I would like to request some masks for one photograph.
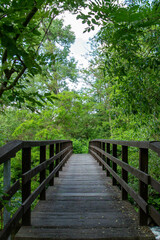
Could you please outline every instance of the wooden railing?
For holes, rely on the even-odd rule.
[[[160,226],[160,214],[153,206],[148,204],[148,188],[149,184],[159,195],[160,193],[160,183],[153,178],[153,177],[148,174],[148,150],[150,149],[156,152],[160,157],[160,142],[153,142],[131,141],[123,141],[109,140],[97,139],[89,142],[89,151],[94,158],[99,161],[99,162],[103,167],[103,169],[106,169],[107,176],[112,176],[112,185],[119,185],[121,189],[122,196],[122,200],[128,200],[128,193],[139,206],[139,225],[147,225],[148,217],[151,217],[156,224]],[[128,147],[134,147],[139,149],[139,169],[136,168],[128,164]],[[138,178],[139,184],[139,194],[128,184],[128,173],[132,174],[134,177]],[[117,167],[121,169],[121,174],[118,174]],[[121,155],[122,160],[118,159],[117,155]],[[116,151],[118,146],[118,152]]]
[[[12,231],[20,220],[22,219],[22,225],[31,225],[31,205],[40,194],[40,200],[45,200],[46,196],[46,188],[48,185],[53,186],[54,184],[54,177],[59,176],[59,172],[64,164],[72,154],[72,142],[68,140],[54,140],[52,141],[12,141],[0,148],[0,164],[4,165],[4,188],[7,192],[2,196],[0,204],[0,211],[4,206],[4,202],[8,200],[8,205],[10,200],[15,194],[18,190],[22,189],[22,203],[21,205],[14,215],[10,218],[9,214],[7,210],[5,210],[4,222],[4,226],[0,233],[0,239],[6,240],[10,235]],[[22,155],[21,159],[22,165],[21,178],[16,181],[11,187],[10,185],[10,172],[13,170],[9,167],[11,166],[11,162],[16,155],[21,149],[22,151]],[[39,165],[31,169],[31,163],[32,159],[31,156],[32,148],[39,147],[39,158],[40,162]],[[31,180],[40,172],[40,177],[39,186],[31,193]],[[49,147],[49,158],[50,159],[46,160],[46,149],[48,150]],[[46,170],[50,171],[46,178]]]

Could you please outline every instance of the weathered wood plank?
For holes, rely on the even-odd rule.
[[[14,194],[20,189],[20,182],[18,179],[10,188],[6,193],[8,195],[4,196],[6,195],[2,196],[2,200],[6,200],[9,201]],[[4,203],[0,202],[0,209],[2,209],[4,205],[2,204]]]
[[[117,240],[115,239],[122,240],[126,239],[129,240],[134,240],[135,238],[135,232],[137,232],[137,240],[149,240],[151,239],[150,234],[150,232],[145,228],[140,230],[136,228],[116,228],[116,232],[114,228],[92,228],[89,230],[85,228],[81,229],[77,228],[73,229],[61,228],[61,232],[59,229],[47,228],[35,228],[23,227],[20,231],[16,238],[16,240],[26,240],[30,239],[35,240],[39,239],[52,240],[58,240],[62,239],[67,240],[87,240],[85,239],[94,240],[104,240],[108,239],[113,240]],[[27,231],[28,235],[26,237],[26,233]],[[113,235],[114,232],[114,237]],[[107,234],[107,239],[106,237]]]
[[[16,153],[21,149],[23,142],[21,141],[15,140],[17,141],[13,141],[9,142],[5,145],[1,147],[0,148],[0,164],[5,163],[3,162],[8,161],[8,159],[15,157]]]

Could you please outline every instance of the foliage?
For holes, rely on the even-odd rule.
[[[88,153],[88,147],[89,141],[81,139],[82,140],[76,139],[72,139],[73,143],[73,153],[77,154]]]
[[[73,39],[69,39],[71,35],[67,34],[71,28],[67,27],[61,31],[62,23],[61,21],[61,27],[59,26],[59,32],[53,31],[58,21],[56,22],[54,26],[52,25],[55,18],[62,12],[67,9],[71,11],[77,10],[79,6],[84,6],[84,1],[49,1],[51,0],[23,1],[19,0],[7,1],[2,0],[0,10],[0,56],[1,60],[0,85],[0,92],[1,104],[13,102],[17,102],[24,103],[25,100],[41,105],[46,99],[48,95],[35,91],[28,96],[28,92],[26,90],[31,83],[32,85],[32,78],[37,74],[41,73],[44,62],[44,58],[46,55],[43,50],[43,46],[48,39],[55,40],[54,32],[56,32],[56,39],[63,44],[67,44],[67,38],[68,40],[68,45]],[[53,51],[51,56],[48,55],[48,63],[54,59],[57,53]],[[73,65],[73,60],[69,62]]]

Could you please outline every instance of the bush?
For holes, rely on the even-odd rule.
[[[72,139],[73,143],[73,153],[77,154],[77,153],[81,154],[82,153],[88,153],[88,147],[89,141],[88,140],[80,139]]]

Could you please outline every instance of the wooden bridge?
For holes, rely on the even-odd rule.
[[[149,220],[160,226],[160,213],[152,206],[148,202],[148,187],[152,187],[158,193],[160,193],[160,183],[148,174],[148,150],[150,149],[160,155],[160,142],[138,142],[107,140],[94,140],[89,143],[89,154],[72,154],[72,142],[64,140],[54,141],[13,141],[0,148],[0,164],[4,165],[4,186],[7,192],[2,196],[0,207],[5,209],[5,219],[3,228],[0,232],[0,240],[6,240],[12,233],[12,239],[21,240],[29,240],[43,239],[45,240],[94,239],[98,240],[103,239],[155,239],[147,225]],[[22,172],[19,180],[16,179],[12,186],[10,186],[10,170],[12,173],[12,162],[16,160],[15,155],[22,150]],[[5,207],[15,195],[17,191],[21,191],[22,200],[17,210],[10,216]],[[139,152],[139,169],[128,164],[129,148],[136,148]],[[139,193],[132,189],[128,181],[128,174],[131,174],[139,180]],[[39,147],[40,163],[33,167],[32,158],[32,151]],[[128,201],[128,194],[136,202],[139,207],[138,215]],[[39,173],[39,185],[32,190],[32,184]],[[33,210],[31,211],[34,202],[37,203]]]

